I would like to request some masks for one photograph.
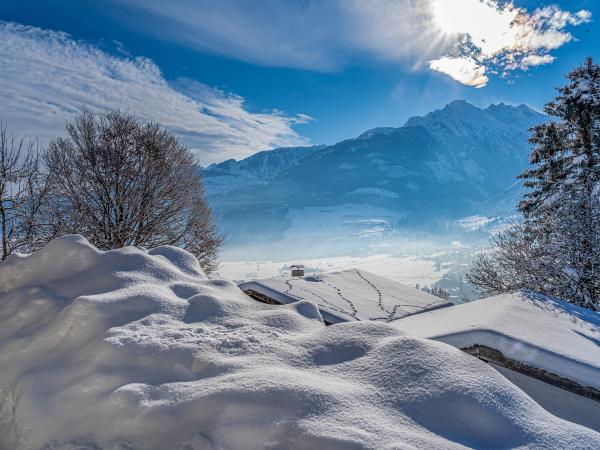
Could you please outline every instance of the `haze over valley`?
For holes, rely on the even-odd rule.
[[[444,273],[436,270],[440,261],[454,277],[463,270],[471,255],[487,244],[490,236],[510,222],[523,189],[516,177],[528,164],[530,128],[544,121],[547,117],[525,105],[516,106],[497,104],[481,109],[463,100],[457,100],[422,117],[412,117],[400,128],[377,128],[330,146],[283,148],[258,153],[240,161],[230,160],[208,166],[202,172],[206,193],[220,227],[227,236],[220,272],[238,279],[246,279],[264,275],[263,270],[247,270],[240,262],[246,260],[259,267],[266,261],[280,261],[278,268],[282,270],[295,260],[313,260],[308,267],[344,268],[343,257],[376,258],[383,262],[373,271],[412,285],[429,286],[438,282],[449,287]],[[407,258],[414,260],[418,269],[407,272]]]

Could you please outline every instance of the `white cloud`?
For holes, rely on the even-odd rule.
[[[552,63],[555,59],[549,52],[562,46],[573,39],[573,35],[565,27],[579,25],[591,20],[591,12],[583,10],[573,14],[554,6],[548,6],[537,9],[530,13],[526,9],[517,7],[511,2],[500,2],[496,0],[433,0],[431,4],[434,23],[451,40],[458,42],[454,53],[445,56],[454,56],[466,63],[461,71],[456,68],[457,59],[453,59],[453,70],[459,77],[454,76],[448,71],[443,71],[462,83],[472,85],[464,74],[473,71],[473,60],[480,67],[502,72],[505,76],[509,71],[519,69],[526,71],[529,67]],[[429,67],[440,66],[436,61],[432,61]]]
[[[230,158],[241,158],[260,150],[279,146],[300,145],[308,143],[292,127],[312,119],[305,115],[290,117],[279,111],[253,113],[245,109],[243,98],[190,80],[178,80],[173,84],[168,84],[153,61],[143,58],[129,58],[112,56],[92,46],[75,41],[66,34],[0,21],[0,117],[17,133],[45,140],[64,132],[64,121],[71,120],[83,105],[98,111],[120,109],[133,113],[145,120],[156,121],[169,128],[194,150],[203,164]]]
[[[473,59],[458,57],[460,58],[445,56],[441,58],[430,62],[430,69],[443,73],[466,85],[480,88],[486,85],[489,79],[485,74],[486,68],[477,64]]]
[[[431,63],[444,57],[454,58],[452,72],[469,82],[472,61],[492,73],[529,68],[528,61],[549,61],[549,52],[574,39],[567,27],[591,21],[591,13],[584,11],[571,13],[554,6],[546,6],[530,12],[505,0],[299,0],[295,1],[265,0],[258,2],[241,2],[233,0],[172,0],[168,3],[142,0],[111,0],[135,10],[135,16],[128,14],[124,20],[130,20],[129,25],[145,32],[195,48],[258,64],[326,71],[336,70],[353,61],[371,57],[413,68],[440,66],[449,62]],[[454,70],[456,61],[466,61],[464,70]],[[117,7],[114,14],[122,17]]]
[[[524,57],[521,62],[523,69],[533,66],[538,66],[552,63],[556,58],[548,54],[544,55],[538,55],[534,54],[530,55]]]

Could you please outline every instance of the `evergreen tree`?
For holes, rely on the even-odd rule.
[[[552,227],[548,235],[543,272],[551,285],[551,292],[576,304],[591,309],[600,310],[600,199],[597,193],[589,196],[586,191],[574,190],[568,194],[563,195],[563,204],[556,208],[557,213],[553,216]]]
[[[546,216],[553,213],[560,207],[570,191],[579,191],[583,196],[591,197],[600,180],[600,68],[589,57],[584,64],[567,75],[570,82],[559,90],[559,95],[544,107],[545,114],[557,119],[534,127],[530,141],[534,146],[529,162],[535,166],[519,175],[524,180],[524,186],[531,189],[519,206],[520,211],[524,214],[527,225],[536,228],[546,223]]]
[[[421,290],[435,296],[448,301],[450,300],[450,294],[445,290],[439,287],[434,286],[430,288],[426,286],[421,289]]]
[[[589,57],[585,63],[567,75],[568,85],[558,89],[559,95],[545,106],[545,113],[553,119],[533,128],[530,142],[534,145],[530,158],[531,167],[520,175],[529,191],[518,206],[524,220],[494,239],[490,251],[477,257],[468,275],[469,281],[485,294],[494,294],[521,288],[527,288],[558,296],[566,300],[589,309],[600,310],[600,68]]]

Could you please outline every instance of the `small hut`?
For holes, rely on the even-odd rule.
[[[292,277],[303,277],[305,274],[305,266],[303,265],[292,265],[291,268],[291,273]]]

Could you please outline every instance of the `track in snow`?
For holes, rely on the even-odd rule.
[[[354,314],[350,313],[347,311],[332,303],[321,295],[315,292],[305,288],[299,287],[295,287],[296,291],[297,289],[308,293],[318,298],[326,305],[332,310],[345,315],[349,315],[355,319],[360,320],[356,315],[357,311],[355,308],[353,308]],[[310,299],[291,293],[291,291],[294,287],[291,283],[291,280],[286,280],[287,289],[284,293],[288,295],[292,296],[301,300],[306,300],[310,301]],[[327,284],[317,277],[316,278],[321,282]]]
[[[285,281],[286,287],[285,294],[300,300],[316,301],[326,307],[337,313],[349,316],[360,322],[359,314],[359,310],[354,302],[346,296],[341,288],[330,282],[322,279],[317,275],[312,275],[318,282],[323,283],[335,291],[338,297],[342,300],[349,306],[350,310],[347,310],[335,304],[319,293],[307,288],[298,286],[292,283],[295,279],[289,279]],[[381,289],[358,269],[353,269],[357,276],[373,290],[376,296],[377,306],[381,311],[383,315],[379,317],[370,317],[369,320],[373,320],[389,322],[397,319],[396,315],[399,308],[415,308],[416,312],[418,310],[425,309],[443,300],[435,301],[425,306],[402,303],[402,301],[391,294],[385,295],[399,302],[393,303],[391,309],[387,309],[384,303],[384,294]],[[308,297],[297,294],[298,291],[308,294]]]

